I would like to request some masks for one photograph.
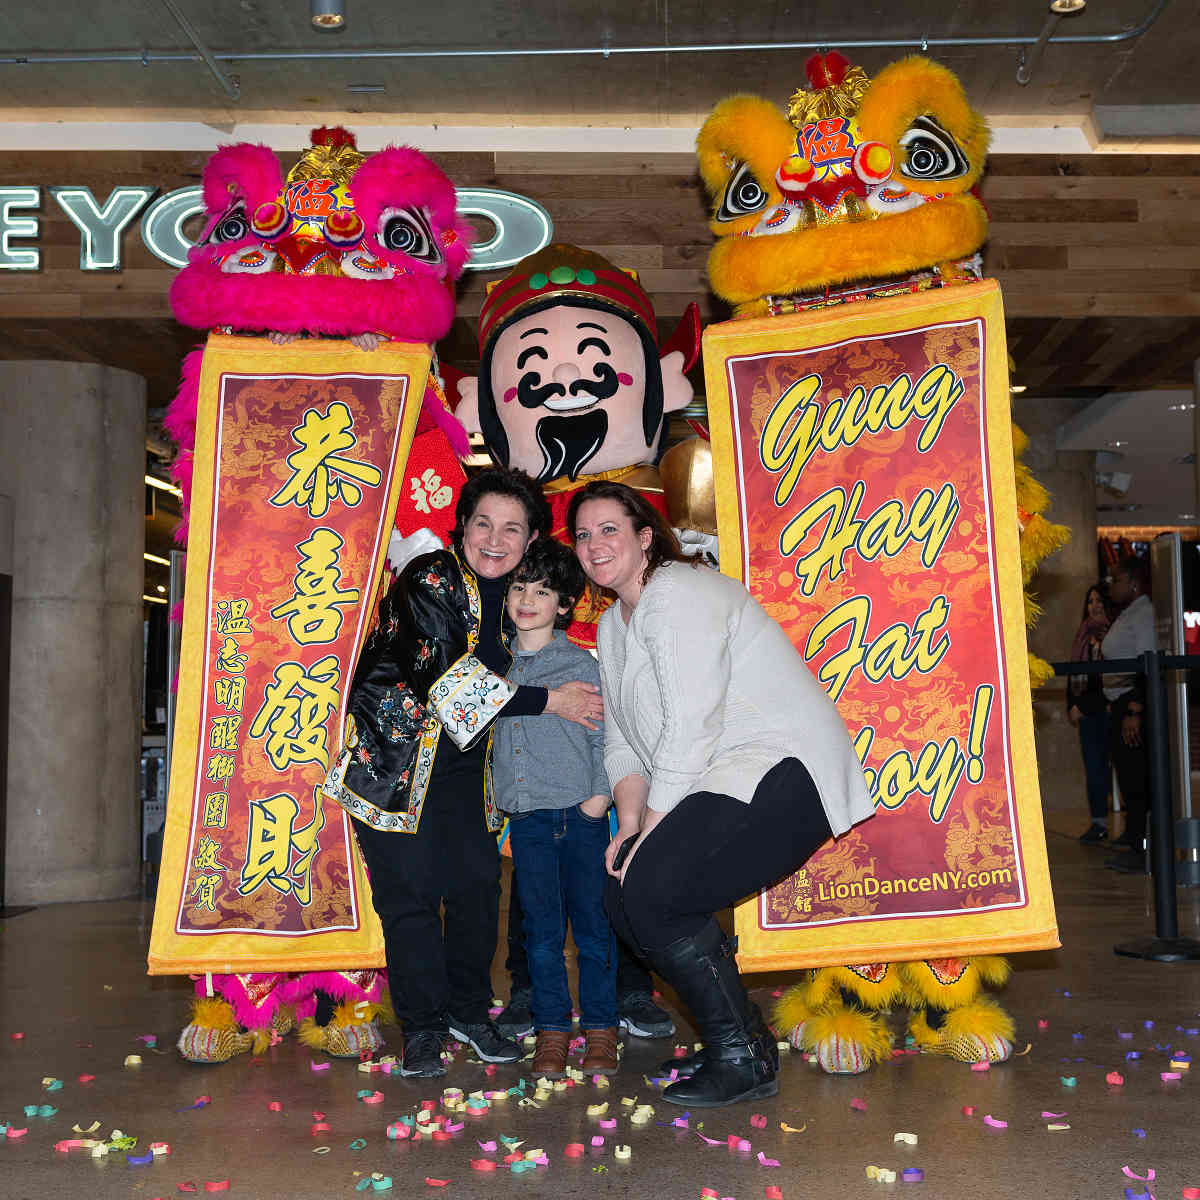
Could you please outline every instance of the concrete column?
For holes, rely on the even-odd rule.
[[[1086,400],[1013,397],[1013,418],[1030,438],[1024,461],[1053,496],[1046,518],[1069,527],[1072,535],[1068,545],[1045,560],[1035,575],[1031,587],[1044,613],[1029,636],[1031,650],[1050,662],[1068,659],[1088,587],[1097,579],[1095,456],[1091,451],[1059,451],[1056,437],[1059,427],[1091,402]],[[1078,735],[1066,718],[1065,679],[1057,676],[1034,694],[1036,744],[1043,805],[1051,827],[1082,832],[1088,821],[1086,786]]]
[[[10,905],[108,899],[136,891],[140,856],[138,844],[143,602],[145,380],[133,373],[97,365],[59,362],[0,362],[0,482],[14,500],[13,617],[7,836],[7,900]]]

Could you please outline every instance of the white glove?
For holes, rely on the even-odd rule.
[[[387,566],[397,577],[411,561],[419,556],[444,548],[441,539],[429,529],[422,527],[406,537],[394,528],[391,534],[386,556]]]
[[[674,531],[679,539],[683,553],[689,557],[699,557],[715,566],[719,563],[718,548],[718,539],[716,535],[708,534],[696,530],[676,529]]]

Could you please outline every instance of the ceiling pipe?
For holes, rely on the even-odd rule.
[[[1050,38],[1060,19],[1060,14],[1052,9],[1048,15],[1042,31],[1027,57],[1023,47],[1016,73],[1016,82],[1022,86],[1027,86],[1031,80],[1034,71]]]
[[[934,47],[994,46],[1036,46],[1045,34],[1045,45],[1117,44],[1141,38],[1161,16],[1170,0],[1156,0],[1146,18],[1136,26],[1114,33],[1050,36],[1044,30],[1036,36],[1017,35],[875,39],[826,38],[806,41],[628,46],[604,45],[566,48],[400,49],[343,48],[313,51],[298,50],[196,53],[176,51],[157,52],[140,50],[67,53],[0,54],[0,65],[28,66],[91,63],[157,63],[206,61],[215,72],[215,61],[237,62],[408,59],[561,57],[594,55],[606,58],[624,55],[725,53],[791,50],[825,50],[835,43],[842,50],[885,48],[927,50]],[[218,72],[226,91],[235,99],[234,84]]]
[[[240,85],[236,80],[229,77],[222,71],[212,53],[202,41],[191,24],[173,0],[162,0],[163,5],[174,18],[187,38],[191,41],[197,52],[230,99],[236,102],[240,99]]]

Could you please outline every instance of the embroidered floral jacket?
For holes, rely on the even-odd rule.
[[[479,639],[481,603],[475,575],[451,548],[413,559],[381,602],[379,623],[367,640],[351,685],[343,747],[328,776],[322,791],[355,817],[380,830],[416,834],[440,738],[448,735],[462,751],[490,732],[491,724],[517,690],[506,679],[493,673],[472,653]],[[499,830],[502,821],[489,786],[481,778],[481,796],[488,829]]]

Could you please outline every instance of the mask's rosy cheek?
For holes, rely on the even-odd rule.
[[[515,387],[511,387],[505,391],[503,398],[505,403],[510,403],[517,397],[517,390]]]
[[[620,372],[617,377],[619,384],[626,386],[630,386],[633,382],[633,377],[629,374],[624,372]]]

